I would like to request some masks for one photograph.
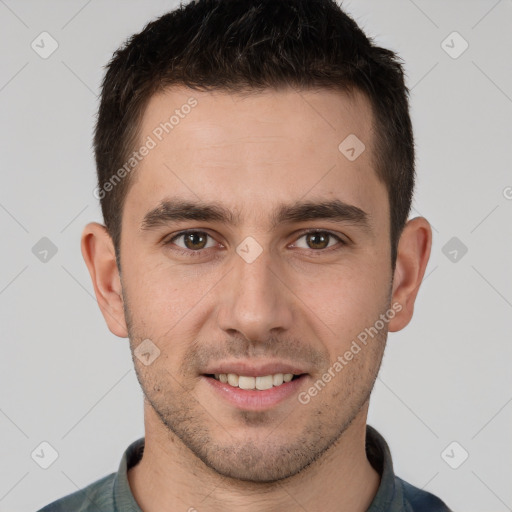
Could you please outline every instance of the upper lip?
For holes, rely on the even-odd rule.
[[[299,375],[307,372],[295,365],[290,363],[280,362],[270,362],[258,364],[238,361],[239,362],[225,362],[212,365],[203,374],[233,374],[245,376],[254,376],[252,377],[272,375],[281,373],[286,374],[292,374]]]

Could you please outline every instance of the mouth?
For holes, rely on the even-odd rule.
[[[278,408],[282,404],[297,397],[301,389],[308,386],[309,373],[297,374],[286,373],[251,376],[232,374],[212,374],[208,373],[200,375],[206,387],[208,393],[212,393],[212,398],[237,409],[248,411],[266,411]]]
[[[227,374],[221,373],[219,374],[204,374],[204,376],[232,387],[244,390],[250,390],[265,391],[274,388],[283,386],[285,384],[299,379],[307,374],[279,373],[260,376],[251,376],[239,375],[231,373]]]

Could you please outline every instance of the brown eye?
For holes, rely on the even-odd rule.
[[[188,231],[186,232],[182,232],[173,237],[166,242],[165,245],[169,245],[174,244],[179,248],[183,249],[187,249],[192,252],[197,252],[207,248],[212,246],[211,245],[207,247],[208,238],[211,238],[209,234],[205,232],[197,231]],[[183,245],[177,243],[175,242],[180,239],[183,239]]]
[[[331,236],[329,234],[316,232],[314,233],[310,233],[306,235],[306,239],[308,244],[310,248],[315,249],[325,249],[328,245],[329,240]]]
[[[207,238],[204,233],[194,232],[192,233],[188,233],[184,235],[184,242],[186,247],[191,250],[196,249],[202,249],[205,247]]]
[[[305,246],[301,246],[297,244],[294,244],[300,247],[306,249],[310,249],[315,251],[319,251],[327,249],[336,244],[330,242],[334,242],[338,241],[342,245],[344,245],[344,241],[339,237],[331,232],[325,231],[311,231],[302,234],[298,240],[305,239]]]

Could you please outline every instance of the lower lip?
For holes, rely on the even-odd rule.
[[[278,404],[293,395],[298,393],[299,388],[303,385],[308,375],[304,374],[298,378],[279,386],[273,387],[267,390],[245,390],[219,381],[214,378],[203,375],[201,377],[223,398],[238,408],[246,410],[257,411],[268,409]]]

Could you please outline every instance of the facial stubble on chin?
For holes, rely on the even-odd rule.
[[[235,410],[229,418],[215,417],[207,403],[200,403],[192,384],[188,389],[180,375],[172,375],[168,369],[156,363],[168,360],[164,350],[170,346],[169,339],[162,342],[156,341],[162,355],[149,366],[143,365],[134,355],[134,350],[143,339],[152,339],[150,333],[142,334],[137,327],[127,301],[123,301],[125,316],[136,375],[147,402],[159,418],[171,444],[178,442],[185,454],[192,455],[216,473],[225,477],[254,483],[269,484],[295,475],[309,467],[340,442],[343,434],[369,400],[380,366],[388,329],[384,329],[361,351],[370,351],[363,361],[372,363],[365,367],[361,364],[364,359],[356,357],[307,405],[297,404],[296,409],[282,417],[271,411],[251,411]],[[328,364],[318,374],[319,379],[328,369]],[[233,421],[237,424],[236,433],[232,427]],[[262,437],[261,429],[269,430]],[[304,424],[298,427],[299,420]],[[254,431],[253,436],[247,429]]]

